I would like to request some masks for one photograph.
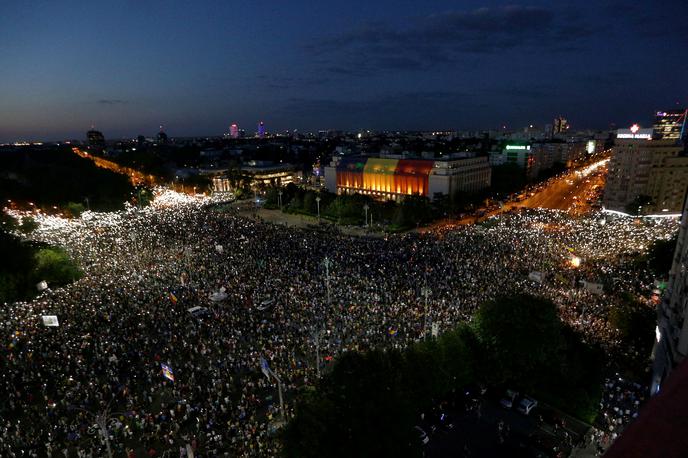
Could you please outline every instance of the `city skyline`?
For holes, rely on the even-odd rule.
[[[92,124],[108,138],[132,138],[139,134],[152,135],[161,122],[171,137],[222,135],[233,122],[251,132],[262,119],[268,131],[337,129],[414,130],[448,129],[471,130],[548,124],[559,114],[570,120],[572,129],[605,129],[612,123],[624,127],[636,122],[649,127],[653,111],[688,106],[688,93],[681,81],[688,68],[686,47],[666,45],[688,40],[688,30],[681,20],[688,8],[682,1],[663,2],[661,10],[649,2],[599,2],[584,9],[575,3],[534,1],[516,4],[500,1],[434,2],[432,6],[413,2],[350,2],[340,5],[312,5],[299,1],[284,5],[268,1],[258,10],[251,4],[156,2],[113,5],[94,1],[86,8],[76,3],[28,5],[17,2],[4,6],[0,55],[7,64],[1,73],[3,108],[0,112],[0,141],[81,139]]]

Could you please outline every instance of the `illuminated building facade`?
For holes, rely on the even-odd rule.
[[[537,171],[536,166],[538,166],[534,152],[530,144],[508,144],[500,151],[494,151],[490,152],[489,163],[493,166],[498,166],[508,164],[514,164],[523,169],[527,177],[531,178],[537,175]]]
[[[486,157],[463,156],[442,160],[406,159],[354,157],[335,157],[330,165],[325,168],[325,181],[328,191],[339,194],[347,194],[360,193],[384,200],[401,200],[404,196],[417,195],[433,198],[438,194],[449,194],[459,190],[469,192],[486,188],[490,186],[491,170]]]
[[[234,139],[240,138],[239,137],[239,129],[237,124],[235,123],[234,123],[230,125],[230,137]]]
[[[260,121],[258,127],[257,136],[261,138],[265,137],[266,131],[265,126],[263,121]]]
[[[654,138],[661,140],[671,140],[676,141],[683,140],[686,135],[686,121],[688,110],[684,109],[675,110],[660,111],[656,113],[655,122],[653,126],[654,134]]]
[[[671,140],[653,140],[653,129],[643,129],[635,125],[628,129],[617,130],[617,136],[611,160],[608,167],[608,173],[604,196],[604,206],[609,209],[624,212],[628,212],[627,206],[641,196],[650,202],[642,206],[642,213],[678,213],[682,210],[684,197],[688,183],[688,156],[683,154],[683,148]]]
[[[87,132],[88,147],[103,148],[105,147],[105,139],[103,133],[94,129],[92,129]]]
[[[553,135],[564,134],[568,131],[569,127],[568,120],[560,116],[553,120]]]
[[[266,186],[284,186],[297,181],[297,169],[294,165],[286,163],[275,164],[270,162],[260,161],[249,161],[246,165],[241,167],[241,174],[250,184],[251,188],[258,188]]]

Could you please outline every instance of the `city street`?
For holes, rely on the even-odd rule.
[[[577,215],[586,213],[594,202],[603,188],[606,171],[606,159],[586,167],[568,173],[561,177],[552,179],[543,188],[522,202],[504,206],[510,208],[517,207],[542,208],[564,210]]]

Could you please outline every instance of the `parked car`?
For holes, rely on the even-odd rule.
[[[521,413],[528,415],[534,407],[535,408],[538,404],[537,400],[524,396],[520,401],[518,405],[517,410]]]
[[[500,400],[500,402],[501,406],[507,409],[511,409],[515,400],[518,396],[519,393],[515,391],[511,390],[507,390],[504,397]]]

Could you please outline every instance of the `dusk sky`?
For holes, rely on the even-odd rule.
[[[606,128],[613,122],[624,126],[634,121],[648,124],[654,110],[688,105],[688,0],[559,2],[553,0],[518,3],[497,1],[285,1],[157,1],[153,0],[51,1],[2,0],[0,7],[0,141],[82,139],[92,123],[109,138],[155,135],[161,123],[170,136],[221,135],[232,121],[252,133],[261,119],[269,130],[367,129],[489,129],[503,124],[515,128],[531,123],[543,125],[559,114],[569,119],[573,128]]]

